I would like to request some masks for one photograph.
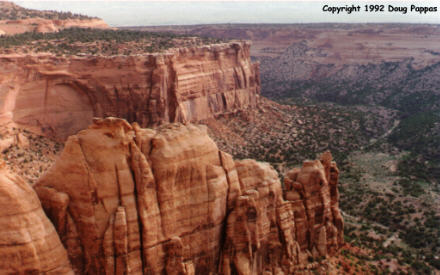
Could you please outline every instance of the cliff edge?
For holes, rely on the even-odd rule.
[[[259,66],[250,61],[250,42],[233,42],[192,48],[179,48],[171,49],[164,53],[132,56],[111,56],[65,57],[48,54],[30,55],[0,55],[0,120],[11,120],[22,127],[47,136],[62,140],[88,126],[94,117],[116,116],[124,118],[131,122],[137,121],[142,127],[155,126],[169,122],[196,122],[221,115],[256,107],[260,91]]]

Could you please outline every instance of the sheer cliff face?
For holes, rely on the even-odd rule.
[[[249,54],[250,44],[244,42],[212,45],[196,48],[173,49],[166,53],[136,56],[90,57],[56,57],[52,55],[26,56],[0,56],[0,118],[11,120],[24,127],[62,140],[82,129],[86,128],[91,122],[93,117],[115,116],[139,122],[141,126],[152,126],[167,122],[196,122],[224,114],[232,113],[256,106],[260,90],[258,65],[251,63]]]
[[[17,176],[13,175],[7,171],[5,165],[0,160],[0,259],[0,270],[2,274],[73,274],[66,252],[53,226],[43,211],[41,204],[34,190],[25,182]]]
[[[323,155],[322,160],[306,163],[303,168],[289,172],[283,191],[276,171],[269,165],[251,160],[234,161],[231,156],[219,150],[202,126],[175,124],[160,127],[155,130],[141,128],[136,124],[131,125],[124,120],[112,118],[95,120],[93,125],[68,139],[60,159],[35,187],[46,212],[54,224],[67,250],[73,266],[78,274],[162,274],[263,274],[287,274],[306,267],[309,256],[323,256],[334,253],[342,243],[343,222],[337,205],[338,199],[337,189],[338,171],[329,154]]]

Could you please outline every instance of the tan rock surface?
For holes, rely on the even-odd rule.
[[[91,28],[108,29],[110,28],[103,20],[99,19],[74,19],[58,20],[39,18],[27,18],[29,19],[11,20],[0,20],[0,35],[11,35],[28,32],[40,32],[44,33],[51,32],[56,32],[63,29],[74,27],[87,28]]]
[[[72,27],[93,28],[110,28],[102,19],[78,15],[67,12],[48,11],[28,9],[20,6],[10,1],[0,1],[0,28],[0,34],[12,35],[27,32],[55,32],[63,29]]]
[[[53,222],[65,245],[72,263],[79,274],[159,274],[165,272],[173,274],[289,274],[298,268],[304,268],[313,248],[322,254],[333,253],[340,245],[337,238],[342,229],[333,225],[337,219],[333,216],[322,226],[318,228],[319,219],[333,215],[331,206],[338,204],[331,198],[324,167],[328,162],[316,164],[310,172],[304,168],[296,174],[297,185],[305,184],[323,194],[323,203],[317,203],[314,196],[305,196],[294,201],[288,196],[290,189],[284,194],[276,171],[268,164],[250,160],[234,161],[231,156],[218,150],[216,144],[208,137],[205,126],[171,124],[153,129],[142,129],[135,123],[131,125],[120,118],[95,119],[93,125],[68,139],[59,160],[35,186],[48,215]],[[330,183],[337,186],[337,171],[330,165]],[[310,233],[301,239],[301,225]],[[314,220],[305,220],[304,215],[314,215]],[[316,170],[321,177],[307,176]],[[298,210],[297,204],[303,207],[302,212]],[[324,214],[318,214],[320,208]]]
[[[42,208],[39,200],[34,190],[26,183],[22,179],[7,172],[4,163],[0,160],[0,274],[73,274],[66,252],[60,240],[54,227],[46,216]]]
[[[86,128],[94,117],[119,116],[131,121],[137,121],[142,126],[158,125],[165,122],[196,122],[221,115],[237,112],[257,105],[260,88],[258,65],[250,62],[250,44],[246,42],[234,42],[194,48],[172,49],[162,54],[149,54],[140,56],[84,57],[56,57],[52,55],[0,55],[0,120],[12,120],[21,126],[44,135],[62,140],[82,129]]]

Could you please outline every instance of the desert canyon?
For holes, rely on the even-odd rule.
[[[339,208],[338,169],[329,152],[324,153],[319,160],[304,162],[303,167],[290,170],[281,181],[277,171],[268,164],[250,159],[236,160],[229,154],[220,150],[210,137],[206,126],[194,124],[257,109],[260,101],[260,80],[258,63],[250,62],[250,42],[241,41],[191,47],[171,48],[164,52],[122,56],[61,56],[49,53],[19,54],[7,51],[0,56],[0,95],[1,149],[8,161],[1,161],[0,188],[2,196],[0,248],[1,274],[290,274],[318,268],[317,260],[336,255],[344,242],[343,231],[344,223]],[[69,19],[49,22],[42,18],[26,18],[13,21],[0,21],[0,27],[7,36],[27,31],[42,32],[55,32],[71,26],[108,28],[100,19]],[[28,173],[30,168],[14,161],[23,155],[32,166],[34,161],[48,164],[40,167],[30,182],[17,174]],[[2,3],[2,8],[18,7],[8,3]],[[13,156],[13,147],[24,152]],[[39,160],[27,159],[31,154],[37,155]]]
[[[121,117],[144,126],[154,126],[168,122],[196,122],[250,108],[256,108],[260,87],[258,65],[251,62],[249,54],[250,44],[244,42],[212,45],[195,48],[172,49],[163,54],[146,54],[141,56],[87,57],[58,57],[51,55],[26,56],[4,55],[0,56],[1,84],[0,119],[12,121],[21,127],[63,141],[69,136],[86,127],[91,123],[93,117],[105,117],[110,116]]]
[[[113,28],[101,19],[71,13],[25,9],[10,2],[0,2],[0,257],[0,274],[164,274],[187,275],[206,274],[235,275],[341,274],[429,274],[427,270],[437,272],[440,261],[436,255],[440,207],[435,205],[440,197],[434,188],[437,174],[436,119],[438,103],[435,77],[440,59],[435,47],[438,41],[437,26],[363,25],[225,25]],[[424,107],[432,128],[407,126],[413,117],[411,104],[414,94]],[[422,149],[406,140],[419,141],[420,136],[427,136]],[[378,83],[384,94],[373,93],[377,87],[370,83]],[[388,84],[379,84],[378,79],[389,78]],[[334,36],[326,35],[332,26]],[[423,153],[415,156],[415,147]]]

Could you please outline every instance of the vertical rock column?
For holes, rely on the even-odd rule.
[[[296,168],[288,172],[285,178],[285,190],[284,195],[285,199],[291,203],[294,214],[296,233],[296,239],[300,246],[302,251],[313,257],[324,256],[335,253],[339,247],[343,244],[343,220],[339,208],[339,194],[337,188],[339,171],[329,152],[325,152],[319,160],[311,161],[305,161],[301,169]]]

